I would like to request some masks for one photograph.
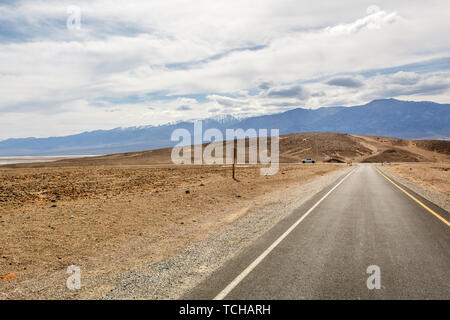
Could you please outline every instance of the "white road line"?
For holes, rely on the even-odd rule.
[[[269,253],[291,233],[311,212],[330,194],[342,183],[353,173],[355,169],[354,169],[349,173],[336,185],[329,191],[317,202],[301,217],[284,233],[269,247],[258,257],[240,274],[226,287],[212,300],[222,300],[261,262]]]

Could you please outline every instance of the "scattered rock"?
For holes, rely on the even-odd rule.
[[[0,279],[7,280],[15,279],[16,278],[16,274],[13,272],[6,275],[2,276],[0,276]]]

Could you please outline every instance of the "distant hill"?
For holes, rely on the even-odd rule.
[[[337,132],[359,135],[386,136],[409,139],[439,139],[448,140],[450,136],[450,104],[439,104],[431,102],[417,102],[401,101],[392,99],[375,100],[365,105],[349,107],[325,107],[314,110],[299,108],[276,114],[237,119],[230,116],[221,118],[212,118],[203,120],[203,129],[216,128],[220,130],[241,128],[245,130],[249,128],[279,128],[281,135],[303,132]],[[61,137],[9,139],[0,142],[0,156],[88,154],[107,154],[125,152],[131,152],[171,147],[176,143],[170,141],[171,133],[178,128],[185,128],[192,132],[193,128],[192,122],[179,122],[179,123],[154,126],[119,128],[108,130],[99,130]]]
[[[319,162],[341,163],[349,161],[357,162],[450,162],[450,141],[436,140],[408,140],[395,138],[372,136],[353,135],[337,133],[317,133],[303,133],[280,136],[279,145],[280,156],[278,160],[282,163],[300,163],[302,159],[311,157]],[[172,164],[171,157],[172,147],[153,150],[114,154],[102,156],[63,160],[52,162],[4,165],[4,167],[13,168],[65,167],[94,166],[148,165],[161,165]],[[248,140],[246,146],[246,163],[248,163]],[[224,147],[224,142],[216,142]]]

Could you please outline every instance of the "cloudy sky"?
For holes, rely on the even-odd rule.
[[[377,1],[355,0],[317,0],[313,1],[287,0],[166,0],[132,1],[97,0],[49,1],[0,1],[0,139],[34,136],[41,137],[70,134],[88,130],[155,124],[227,114],[244,116],[278,112],[297,107],[316,108],[323,106],[364,104],[374,99],[389,98],[450,103],[450,0],[383,0]],[[81,16],[78,25],[78,8]]]

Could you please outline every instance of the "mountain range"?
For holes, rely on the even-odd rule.
[[[298,108],[280,113],[239,119],[229,116],[218,118],[210,118],[202,120],[204,130],[211,128],[217,128],[223,132],[227,129],[280,129],[280,135],[304,132],[335,132],[352,134],[394,137],[408,139],[439,139],[448,140],[450,136],[450,104],[441,104],[430,102],[415,102],[392,99],[373,100],[365,105],[346,107],[323,107],[315,110],[310,109]],[[14,138],[0,141],[0,156],[54,155],[87,154],[104,154],[139,151],[170,147],[177,143],[170,140],[172,132],[176,129],[184,128],[193,133],[193,124],[190,120],[166,125],[123,128],[118,128],[110,130],[99,130],[61,137],[37,138]]]

